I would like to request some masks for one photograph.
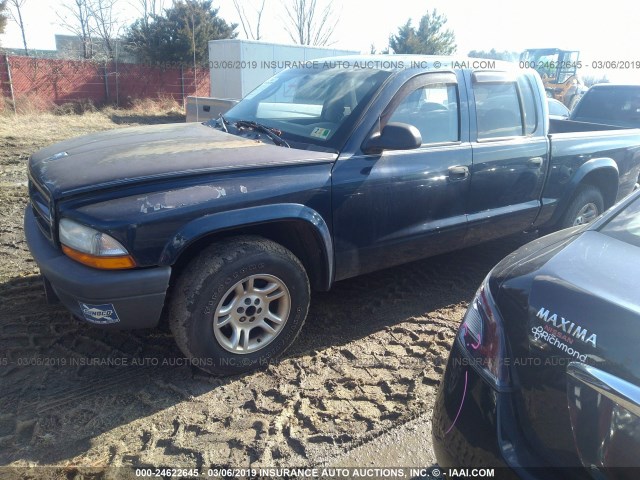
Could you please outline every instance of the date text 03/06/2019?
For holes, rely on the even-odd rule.
[[[201,471],[197,469],[161,468],[135,468],[135,476],[139,478],[171,477],[192,478],[280,478],[286,478],[290,477],[315,479],[316,478],[340,478],[344,479],[357,478],[414,478],[418,477],[433,478],[495,478],[495,468],[442,468],[435,466],[433,467],[405,467],[401,468],[369,467],[351,467],[347,468],[335,467],[278,467],[244,468],[220,467],[211,468]]]

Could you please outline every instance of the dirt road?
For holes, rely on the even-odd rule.
[[[0,465],[75,465],[100,467],[110,465],[205,467],[216,465],[247,466],[295,466],[339,463],[351,451],[399,425],[428,416],[453,337],[470,297],[494,263],[532,237],[520,236],[338,283],[332,292],[315,294],[304,330],[284,359],[267,370],[222,380],[210,377],[188,366],[166,330],[106,333],[72,318],[64,308],[46,305],[37,268],[30,258],[22,233],[22,212],[26,204],[25,167],[28,155],[39,147],[76,133],[115,127],[112,118],[42,117],[24,126],[3,118],[0,122],[0,215],[2,219],[0,256]],[[136,118],[130,123],[145,123],[144,119]]]

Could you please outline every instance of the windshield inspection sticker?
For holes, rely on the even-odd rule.
[[[84,318],[88,321],[95,324],[111,324],[119,322],[120,320],[114,307],[113,304],[92,305],[79,302]]]
[[[325,128],[317,127],[316,126],[311,133],[311,137],[318,138],[325,140],[330,136],[331,130]]]

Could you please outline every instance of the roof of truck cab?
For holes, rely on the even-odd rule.
[[[355,66],[371,63],[373,68],[378,68],[382,70],[397,71],[414,68],[418,68],[435,71],[452,68],[466,68],[496,70],[513,70],[518,69],[518,65],[512,62],[500,60],[476,58],[451,56],[425,55],[393,54],[383,55],[351,55],[345,56],[327,57],[310,60],[310,62],[327,63],[339,66],[341,61],[343,63],[348,63]],[[489,62],[491,67],[479,65],[482,62]]]

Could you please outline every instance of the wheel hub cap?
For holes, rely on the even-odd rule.
[[[597,216],[598,214],[598,209],[596,205],[592,203],[589,203],[582,207],[579,211],[573,223],[573,226],[581,225],[592,222]]]
[[[216,309],[213,320],[213,329],[215,338],[225,350],[237,354],[248,354],[264,348],[278,336],[287,321],[291,306],[291,297],[286,285],[277,277],[270,275],[258,274],[247,277],[233,285],[223,296]]]

